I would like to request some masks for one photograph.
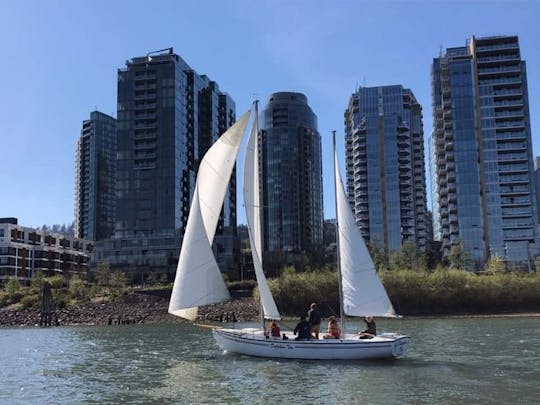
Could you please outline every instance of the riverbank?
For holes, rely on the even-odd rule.
[[[168,298],[138,293],[134,293],[114,301],[96,300],[87,303],[56,310],[53,320],[54,325],[107,325],[155,323],[179,323],[187,321],[167,313]],[[259,306],[255,299],[248,297],[243,298],[236,298],[223,303],[210,305],[199,308],[199,320],[213,322],[230,322],[234,321],[243,322],[255,321],[258,317]],[[38,309],[23,309],[13,306],[0,309],[0,327],[33,326],[39,325],[40,313]],[[484,314],[431,314],[415,315],[408,318],[476,318],[499,317],[540,317],[540,312],[525,312],[515,313],[503,312]],[[290,316],[285,318],[295,320],[297,316]]]
[[[103,300],[94,300],[90,302],[56,310],[52,320],[54,325],[108,325],[154,323],[170,323],[187,322],[182,319],[167,313],[169,299],[163,297],[134,293],[113,301]],[[258,305],[253,298],[238,298],[223,303],[211,305],[199,308],[199,319],[209,321],[224,322],[228,319],[245,322],[257,319]],[[30,308],[23,309],[15,306],[0,308],[0,327],[27,326],[34,326],[39,325],[40,313],[38,309]]]

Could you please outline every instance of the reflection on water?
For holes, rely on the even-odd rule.
[[[183,324],[165,325],[132,325],[108,327],[73,327],[42,329],[33,328],[0,330],[0,403],[167,403],[339,403],[512,403],[536,403],[538,395],[537,385],[540,374],[540,320],[533,318],[494,318],[490,319],[416,319],[378,322],[380,331],[398,329],[412,335],[412,347],[407,357],[393,361],[376,361],[330,362],[262,359],[223,354],[215,344],[210,331]]]

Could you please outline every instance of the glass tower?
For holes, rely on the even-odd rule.
[[[309,106],[305,95],[293,92],[279,92],[270,95],[262,113],[261,128],[259,136],[261,147],[261,181],[263,208],[263,217],[264,251],[269,252],[287,252],[313,255],[322,244],[323,230],[322,163],[321,139],[317,129],[317,118]]]
[[[429,237],[427,230],[427,212],[422,115],[422,109],[411,90],[404,88],[400,85],[375,87],[361,87],[351,96],[348,108],[345,112],[345,140],[347,183],[347,191],[350,203],[358,225],[365,239],[389,251],[400,249],[404,241],[412,241],[421,251],[426,249]]]
[[[235,105],[231,98],[220,91],[218,85],[206,76],[197,74],[172,48],[166,52],[160,51],[126,61],[126,67],[118,70],[118,138],[116,178],[116,193],[117,211],[113,238],[106,243],[97,247],[96,260],[126,266],[132,269],[137,267],[174,273],[182,238],[188,217],[199,163],[207,149],[235,120]],[[234,238],[236,234],[236,190],[234,179],[230,186],[220,220],[214,247],[219,262],[225,266],[233,265]]]
[[[499,256],[509,263],[528,261],[536,245],[537,204],[535,190],[525,62],[521,58],[517,36],[495,36],[482,38],[472,37],[464,47],[448,48],[445,54],[434,59],[432,66],[432,87],[434,126],[432,134],[432,165],[436,167],[434,183],[437,204],[434,208],[435,221],[439,221],[443,253],[443,257],[448,255],[453,244],[462,242],[474,267],[480,268],[490,256]]]
[[[115,214],[115,170],[116,148],[116,119],[98,111],[90,113],[90,119],[84,121],[77,147],[76,180],[75,213],[75,221],[74,225],[76,237],[96,241],[112,237]]]

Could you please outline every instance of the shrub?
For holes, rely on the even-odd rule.
[[[333,314],[339,311],[339,298],[337,275],[335,272],[320,271],[315,271],[304,273],[293,273],[288,271],[284,271],[282,277],[269,280],[269,286],[278,306],[282,312],[292,315],[297,315],[306,312],[312,302],[318,302],[320,310],[325,314]],[[258,297],[258,290],[255,290],[255,296]]]
[[[43,285],[44,277],[43,272],[39,271],[34,273],[31,279],[30,288],[30,290],[34,293],[41,294],[42,287]]]
[[[39,295],[35,294],[30,294],[32,295],[27,295],[22,298],[21,300],[21,304],[23,308],[35,308],[39,307],[40,302],[40,298]]]
[[[88,290],[86,287],[85,283],[78,275],[74,275],[70,280],[68,289],[70,297],[77,300],[84,299],[88,297]]]
[[[8,305],[9,303],[9,297],[7,293],[8,292],[2,291],[0,289],[0,308]]]
[[[45,279],[45,281],[49,282],[51,286],[51,288],[56,289],[63,288],[66,284],[66,279],[64,275],[56,275]]]
[[[22,297],[23,296],[22,287],[18,281],[16,279],[10,278],[5,285],[4,289],[7,295],[10,302],[11,303],[17,303]]]
[[[110,279],[110,285],[114,287],[124,287],[126,286],[128,281],[125,273],[121,271],[117,270],[112,273]]]
[[[59,290],[53,290],[53,300],[56,307],[56,308],[61,309],[66,308],[69,302],[69,298],[67,290],[63,289]]]
[[[495,313],[505,311],[540,311],[540,274],[508,273],[496,273],[492,275],[477,275],[476,273],[439,267],[432,273],[409,270],[393,271],[381,271],[379,275],[397,312],[404,315],[475,313]],[[306,311],[310,303],[314,301],[319,302],[321,311],[327,315],[338,312],[339,305],[337,276],[335,272],[324,272],[320,271],[300,274],[285,274],[279,278],[269,280],[269,285],[280,311],[288,315],[297,315]],[[253,293],[258,299],[258,290]]]
[[[256,286],[256,281],[254,280],[243,280],[241,281],[227,282],[227,286],[229,290],[253,290]]]

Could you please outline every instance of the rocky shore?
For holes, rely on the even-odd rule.
[[[56,310],[53,316],[53,325],[108,325],[154,323],[171,323],[186,322],[180,318],[168,314],[167,310],[169,299],[162,297],[135,293],[114,301],[100,300]],[[199,320],[206,321],[224,322],[229,321],[249,321],[257,319],[258,313],[258,305],[251,297],[233,299],[223,303],[211,305],[199,308]],[[40,324],[40,313],[38,309],[21,309],[8,307],[0,309],[0,327],[27,326],[35,326]]]

